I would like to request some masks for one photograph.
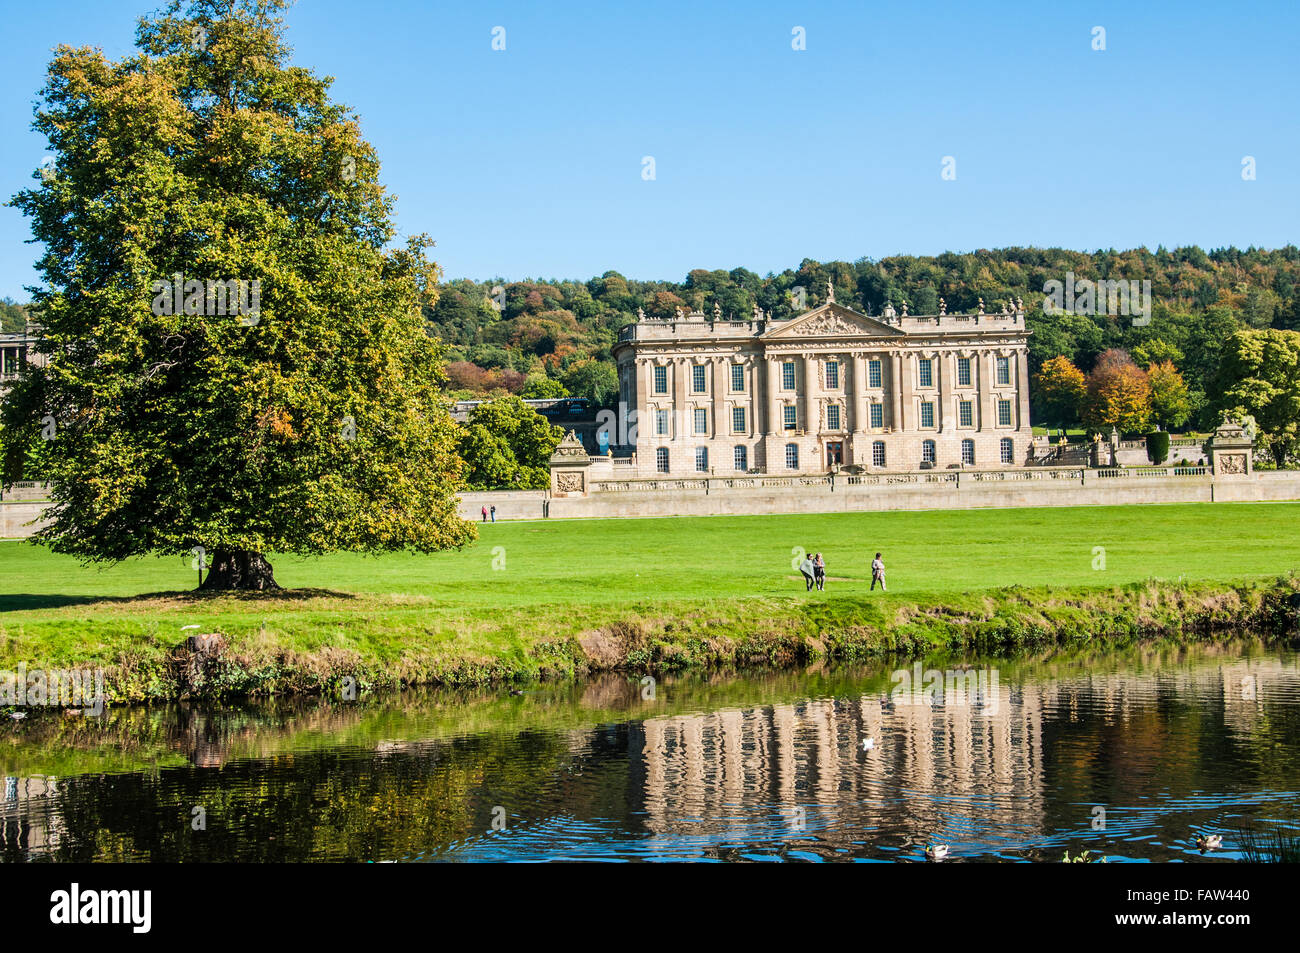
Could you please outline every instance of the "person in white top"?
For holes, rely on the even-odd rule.
[[[812,591],[815,582],[814,569],[814,565],[810,557],[805,555],[803,560],[799,565],[799,571],[804,575],[806,583],[806,591]]]
[[[885,567],[883,562],[881,553],[877,552],[871,565],[872,573],[872,582],[871,589],[873,592],[878,581],[883,592],[888,590],[885,583]]]

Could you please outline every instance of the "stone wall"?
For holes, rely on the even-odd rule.
[[[458,510],[463,519],[479,522],[482,506],[497,506],[497,520],[557,518],[610,518],[992,508],[1172,503],[1251,502],[1300,500],[1300,471],[1258,471],[1247,477],[1214,477],[1206,467],[1164,467],[1139,469],[1093,470],[1082,468],[1041,468],[1000,471],[943,471],[835,477],[814,476],[639,480],[595,484],[589,496],[550,500],[545,490],[462,493]],[[44,502],[0,502],[0,538],[30,536],[36,527],[23,525],[38,517]]]
[[[43,524],[28,525],[39,518],[41,511],[47,504],[43,502],[13,502],[7,500],[0,502],[0,539],[23,538],[33,535]]]
[[[466,494],[462,512],[477,519],[482,501],[496,497],[499,518],[540,518],[545,506],[550,518],[608,518],[990,508],[1168,503],[1300,500],[1300,471],[1260,472],[1249,478],[1216,478],[1204,467],[1165,467],[1098,471],[1084,468],[1048,468],[979,472],[934,471],[832,478],[819,476],[635,480],[596,484],[589,496],[543,501],[540,493]]]

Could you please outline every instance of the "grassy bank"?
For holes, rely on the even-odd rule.
[[[266,597],[185,593],[196,577],[181,560],[134,560],[106,570],[89,569],[24,543],[0,543],[0,668],[104,666],[108,692],[116,701],[173,697],[186,687],[203,696],[333,691],[350,675],[365,689],[419,683],[464,685],[545,677],[570,677],[601,670],[661,671],[728,663],[786,664],[820,658],[852,660],[888,653],[918,654],[941,648],[985,650],[1117,642],[1148,635],[1188,636],[1241,625],[1273,629],[1293,623],[1300,565],[1300,504],[1241,504],[518,523],[483,526],[480,541],[460,553],[275,560],[277,578],[291,590]],[[187,687],[173,655],[189,624],[227,637],[228,653]],[[829,569],[827,592],[807,594],[790,561],[800,547],[823,552]],[[891,592],[870,593],[868,565],[875,550],[885,551]]]

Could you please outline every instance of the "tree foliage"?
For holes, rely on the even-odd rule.
[[[472,489],[542,489],[549,485],[549,458],[563,437],[563,429],[553,425],[516,396],[508,395],[484,403],[474,408],[459,434],[458,453],[466,461],[468,486]]]
[[[1084,374],[1064,356],[1056,356],[1045,361],[1034,379],[1034,386],[1031,393],[1045,422],[1063,427],[1078,423],[1087,389]]]
[[[1151,386],[1146,372],[1133,363],[1125,352],[1112,348],[1099,357],[1097,366],[1088,376],[1084,412],[1085,423],[1093,430],[1107,431],[1113,428],[1122,433],[1133,433],[1145,430],[1151,419]]]
[[[1272,455],[1279,466],[1300,455],[1300,332],[1269,329],[1239,331],[1232,338],[1220,371],[1220,396],[1216,408],[1226,415],[1237,418],[1252,416],[1258,428],[1259,443]]]
[[[422,311],[436,296],[437,267],[424,257],[429,241],[420,236],[393,250],[392,200],[377,181],[378,161],[352,113],[329,99],[329,82],[290,64],[278,14],[287,0],[174,0],[163,13],[139,21],[137,54],[112,63],[98,50],[57,48],[33,125],[49,140],[55,168],[14,198],[46,250],[37,264],[48,288],[35,293],[49,366],[28,371],[5,404],[7,480],[21,475],[19,453],[49,414],[58,424],[48,463],[54,486],[53,525],[38,536],[57,550],[95,561],[204,547],[214,567],[207,585],[274,587],[262,553],[411,549],[430,551],[464,544],[474,531],[456,516],[455,427],[443,405],[440,345],[425,333]],[[156,313],[154,281],[258,281],[260,312],[220,315],[199,295],[177,314]]]

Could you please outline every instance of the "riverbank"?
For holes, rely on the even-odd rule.
[[[153,701],[184,696],[227,699],[275,694],[360,692],[418,684],[471,686],[581,677],[596,672],[656,673],[728,665],[786,666],[821,659],[851,661],[890,655],[918,656],[938,649],[1004,651],[1059,645],[1108,645],[1153,636],[1193,639],[1234,627],[1280,632],[1294,626],[1300,565],[1300,504],[1240,504],[706,518],[480,525],[480,539],[461,552],[374,558],[343,554],[312,560],[275,558],[277,578],[290,589],[269,595],[178,592],[197,577],[182,560],[140,559],[98,571],[26,543],[0,543],[0,670],[102,668],[109,702]],[[822,551],[828,567],[827,591],[807,593],[791,563],[805,549]],[[194,659],[180,648],[189,635],[217,633],[218,657]],[[890,592],[870,591],[869,562],[879,548],[890,568]]]
[[[110,703],[158,701],[183,697],[210,700],[298,693],[355,697],[366,692],[417,685],[476,686],[583,677],[602,672],[656,674],[730,666],[795,666],[817,661],[854,662],[884,657],[913,658],[940,651],[1012,654],[1058,646],[1112,648],[1150,637],[1196,642],[1230,629],[1248,628],[1268,636],[1295,633],[1300,605],[1300,579],[1292,578],[1239,584],[1146,582],[1108,588],[1016,587],[936,600],[875,600],[849,596],[814,603],[792,599],[729,599],[700,603],[670,602],[640,610],[596,608],[580,621],[547,614],[533,617],[540,635],[530,642],[514,628],[520,622],[489,614],[464,622],[463,638],[444,630],[404,639],[355,621],[346,636],[323,629],[305,641],[268,627],[245,633],[219,632],[221,651],[208,655],[184,650],[182,640],[153,633],[115,651],[106,645],[94,646],[93,658],[48,644],[23,651],[29,670],[103,666],[105,695]],[[272,619],[280,609],[301,611],[301,601],[332,601],[333,597],[290,593],[257,601]],[[13,655],[15,637],[6,633],[8,655]],[[370,604],[380,615],[392,605]],[[348,608],[364,617],[364,604]]]

